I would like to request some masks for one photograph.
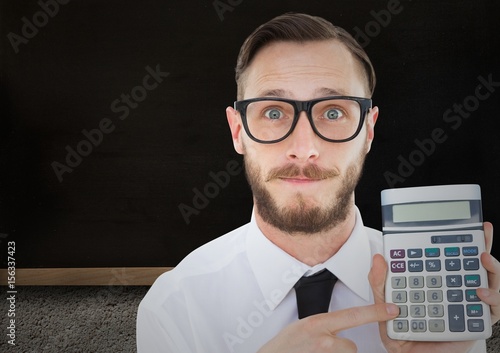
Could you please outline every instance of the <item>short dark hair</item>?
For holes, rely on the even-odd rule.
[[[241,48],[237,59],[237,63],[235,71],[235,76],[238,89],[238,99],[243,99],[243,87],[242,76],[251,63],[258,51],[268,44],[276,42],[304,42],[308,41],[329,40],[335,39],[342,43],[362,66],[367,82],[367,86],[368,92],[372,95],[374,91],[376,80],[375,72],[369,57],[359,43],[345,30],[320,17],[313,16],[299,13],[289,13],[279,16],[260,26],[246,39]]]

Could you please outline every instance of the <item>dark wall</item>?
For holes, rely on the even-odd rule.
[[[500,198],[499,179],[498,108],[500,93],[498,1],[484,1],[277,1],[223,0],[171,1],[26,1],[10,0],[0,2],[1,47],[0,206],[0,239],[4,254],[7,241],[15,241],[17,267],[158,266],[174,266],[192,249],[250,220],[251,197],[242,169],[242,158],[234,152],[223,110],[235,100],[234,65],[240,44],[256,26],[277,15],[291,10],[323,16],[356,36],[372,59],[379,78],[373,103],[381,109],[374,142],[356,198],[366,225],[380,229],[380,192],[383,188],[438,184],[477,183],[482,186],[485,219],[500,224],[495,202]],[[204,200],[195,190],[210,196]]]

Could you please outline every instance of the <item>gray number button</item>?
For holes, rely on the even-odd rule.
[[[439,304],[428,305],[428,313],[430,317],[443,317],[444,315],[444,306]]]
[[[441,319],[433,319],[429,320],[429,331],[434,332],[444,332],[445,328],[445,321]]]
[[[409,328],[408,321],[406,320],[394,320],[393,325],[393,330],[396,332],[408,332]]]
[[[401,289],[406,288],[406,277],[398,276],[391,278],[391,284],[393,289]]]

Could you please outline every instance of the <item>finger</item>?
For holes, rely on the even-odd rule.
[[[481,256],[481,260],[482,264],[488,273],[488,282],[489,288],[478,288],[476,292],[479,298],[480,299],[491,307],[492,319],[494,324],[500,317],[500,292],[499,294],[500,286],[500,264],[498,260],[494,258],[491,254],[484,252]]]
[[[493,227],[492,223],[488,222],[484,222],[483,226],[485,237],[485,244],[486,250],[489,254],[491,252],[493,241]]]
[[[481,262],[483,266],[488,272],[488,284],[489,288],[498,292],[500,289],[500,262],[494,257],[490,254],[485,252],[486,253],[481,254]]]
[[[385,303],[385,298],[384,291],[387,272],[388,267],[386,262],[382,255],[376,254],[373,258],[372,268],[371,269],[368,277],[374,296],[374,303]]]
[[[308,320],[308,324],[311,325],[311,329],[327,330],[331,334],[335,334],[341,331],[356,327],[370,323],[390,320],[396,317],[399,313],[399,308],[393,304],[386,304],[382,303],[365,306],[354,307],[324,314],[319,314],[308,317],[302,320]]]
[[[482,288],[478,288],[476,292],[480,300],[489,305],[490,305],[492,325],[496,323],[500,318],[500,293],[491,289]]]
[[[374,297],[374,301],[376,304],[381,303],[385,303],[385,282],[386,280],[388,267],[386,262],[382,255],[376,254],[373,258],[372,268],[371,269],[368,277],[373,293]],[[385,345],[385,339],[387,336],[387,327],[385,322],[380,322],[379,325],[380,336]],[[399,307],[398,309],[398,315],[399,313]]]

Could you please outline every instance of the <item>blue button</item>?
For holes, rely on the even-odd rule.
[[[466,287],[479,287],[481,284],[480,276],[478,275],[465,275],[464,281]]]
[[[484,330],[484,323],[482,319],[469,319],[467,322],[469,331],[472,332],[483,332]]]
[[[428,257],[439,257],[440,255],[440,249],[438,248],[426,248],[425,251],[425,256]]]
[[[478,254],[478,247],[463,247],[462,250],[463,255],[466,256],[477,256]]]
[[[446,259],[445,262],[445,267],[447,271],[457,271],[461,269],[461,263],[459,259]]]
[[[426,270],[429,272],[433,272],[440,271],[441,269],[441,261],[437,259],[435,260],[426,260]]]
[[[478,297],[475,289],[471,289],[473,290],[467,290],[465,291],[466,299],[467,302],[478,302],[480,301],[479,297]]]
[[[411,272],[422,272],[423,270],[423,261],[421,260],[410,260],[412,261],[408,261],[408,271]]]
[[[464,332],[465,330],[465,326],[464,309],[463,305],[449,305],[448,310],[448,316],[449,328],[451,332]]]
[[[479,317],[483,315],[483,309],[481,304],[469,304],[466,306],[467,310],[467,315],[471,317]]]
[[[407,256],[410,258],[421,258],[422,256],[422,249],[408,249]]]
[[[463,266],[464,270],[474,270],[474,271],[479,269],[479,259],[477,258],[464,258],[463,261]]]
[[[447,298],[449,302],[462,302],[463,300],[463,294],[462,290],[448,290],[447,293]]]
[[[460,255],[460,251],[459,247],[447,247],[449,248],[445,248],[445,256],[449,257],[454,256],[458,256]]]
[[[446,278],[446,283],[448,287],[461,287],[462,285],[462,279],[461,275],[447,275]]]

